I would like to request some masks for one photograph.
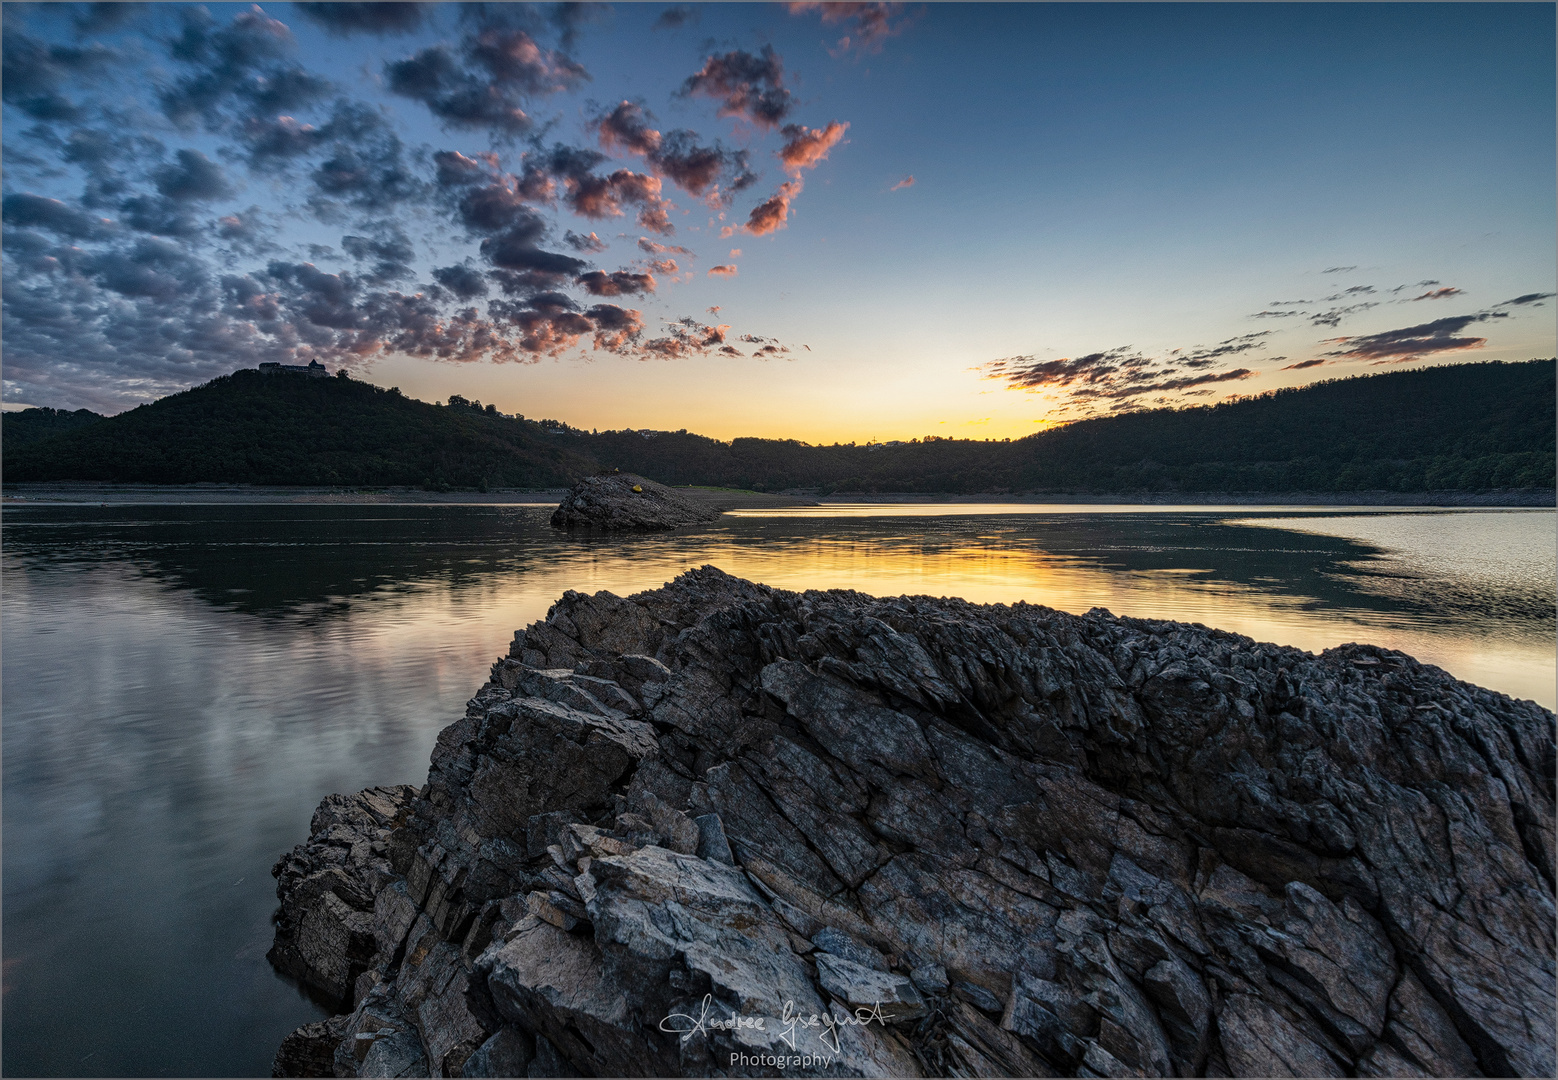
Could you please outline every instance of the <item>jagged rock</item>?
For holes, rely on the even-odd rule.
[[[480,1046],[461,1066],[460,1075],[467,1078],[497,1078],[525,1076],[531,1063],[536,1057],[536,1040],[521,1030],[505,1026]]]
[[[698,502],[665,486],[632,474],[615,473],[588,477],[578,482],[564,498],[550,519],[554,528],[581,528],[606,531],[648,531],[665,530],[717,520],[721,511]]]
[[[339,1007],[351,1008],[356,980],[367,970],[380,947],[375,938],[375,907],[377,894],[396,877],[388,859],[390,833],[403,822],[418,789],[407,786],[368,789],[350,796],[328,795],[313,815],[309,840],[281,858],[272,869],[281,905],[276,921],[276,936],[267,957],[274,966]]]
[[[277,864],[282,909],[272,960],[352,1011],[290,1035],[276,1058],[277,1076],[330,1066],[339,1075],[734,1075],[784,1073],[843,1075],[1532,1075],[1554,1074],[1554,714],[1468,685],[1392,651],[1350,644],[1318,656],[1184,624],[941,600],[775,591],[704,568],[635,598],[567,593],[543,621],[523,630],[458,721],[440,734],[424,789],[382,789],[322,804],[309,841]]]

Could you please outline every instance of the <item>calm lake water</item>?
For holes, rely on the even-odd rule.
[[[886,506],[739,513],[697,533],[610,539],[569,538],[547,528],[548,506],[6,507],[0,652],[3,657],[3,1073],[15,1076],[189,1075],[266,1076],[280,1037],[323,1013],[267,967],[276,857],[305,836],[311,811],[324,795],[382,783],[423,782],[436,732],[456,717],[518,628],[540,617],[563,590],[640,592],[701,563],[784,588],[852,588],[879,594],[920,593],[1195,621],[1312,650],[1362,640],[1401,649],[1467,680],[1554,706],[1555,513],[1548,511],[1366,512],[1184,508]]]

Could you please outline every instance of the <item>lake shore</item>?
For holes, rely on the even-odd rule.
[[[860,504],[946,503],[957,504],[1212,506],[1555,507],[1558,496],[1553,490],[1395,492],[1381,491],[1250,493],[1191,492],[1063,493],[903,493],[788,490],[776,493],[695,487],[676,489],[694,499],[724,510]],[[430,491],[412,487],[280,487],[214,484],[174,485],[53,482],[10,484],[0,490],[0,501],[7,505],[46,504],[143,505],[401,504],[496,505],[557,505],[567,489],[496,489],[489,491]]]

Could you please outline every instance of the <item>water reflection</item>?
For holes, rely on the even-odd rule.
[[[1027,506],[993,513],[810,517],[742,514],[695,533],[619,538],[558,535],[546,526],[546,507],[232,507],[8,508],[3,576],[4,1022],[3,1071],[12,1075],[265,1075],[278,1038],[319,1012],[264,965],[273,900],[272,860],[306,833],[309,814],[322,795],[378,783],[421,782],[436,732],[456,715],[515,629],[540,616],[566,588],[636,593],[703,562],[784,588],[852,588],[879,594],[922,593],[1197,621],[1313,649],[1359,639],[1400,647],[1470,680],[1553,705],[1553,513],[1444,515],[1224,514],[1211,509],[1068,513]]]

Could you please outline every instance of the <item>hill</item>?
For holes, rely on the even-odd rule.
[[[711,484],[769,490],[806,486],[835,490],[930,492],[1049,491],[1087,492],[1186,491],[1254,492],[1387,490],[1408,491],[1554,487],[1555,410],[1554,360],[1446,366],[1324,382],[1210,406],[1084,420],[1008,443],[937,439],[873,446],[807,446],[792,441],[737,439],[728,444],[678,431],[647,439],[635,432],[603,433],[580,443],[608,464],[671,484]]]
[[[450,406],[431,405],[348,378],[308,379],[240,372],[106,420],[47,409],[6,414],[5,480],[87,480],[154,483],[395,484],[473,488],[560,486],[602,468],[619,468],[665,483],[780,490],[944,492],[1402,491],[1554,488],[1557,430],[1553,360],[1445,366],[1324,382],[1215,405],[1085,420],[1011,442],[928,438],[895,444],[814,446],[791,440],[740,438],[725,442],[687,432],[581,431],[555,421],[509,418],[452,396]]]
[[[18,447],[95,423],[104,419],[102,415],[83,409],[72,411],[49,408],[32,408],[3,414],[3,440],[6,448]]]
[[[597,466],[593,460],[562,446],[537,425],[469,407],[439,407],[346,377],[311,379],[285,375],[267,376],[245,370],[79,429],[16,445],[7,437],[4,449],[5,478],[8,482],[70,480],[155,483],[221,482],[272,485],[300,484],[546,487],[562,485]],[[31,410],[7,416],[7,436],[15,418],[27,418]]]

